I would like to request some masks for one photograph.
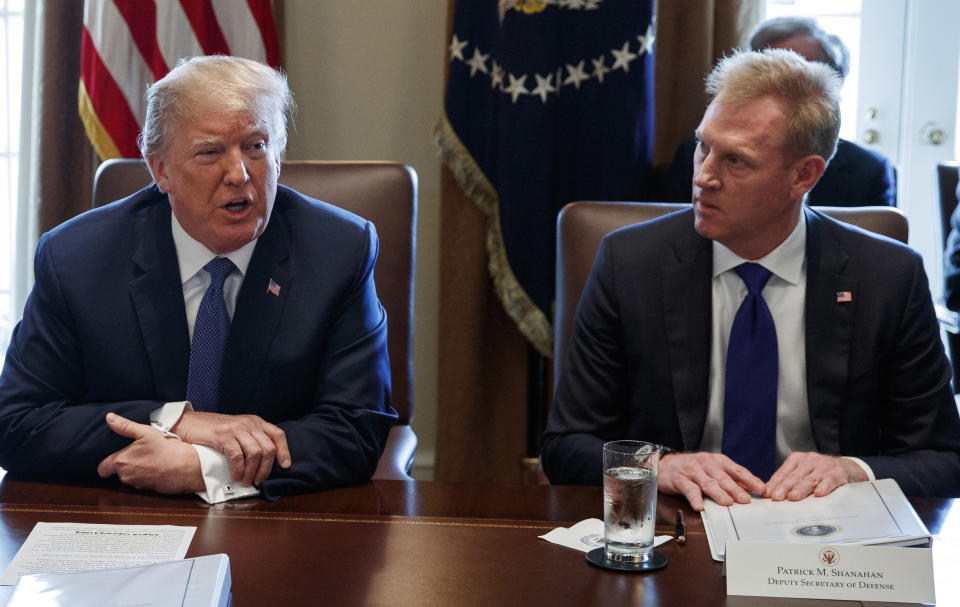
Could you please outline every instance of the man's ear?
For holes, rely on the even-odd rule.
[[[826,165],[825,160],[820,156],[815,154],[811,154],[800,159],[793,165],[792,170],[793,179],[791,185],[790,198],[796,198],[801,197],[814,187],[824,172]]]
[[[148,157],[146,160],[152,175],[160,190],[164,192],[168,192],[169,179],[165,171],[166,167],[165,163],[160,154],[155,154]]]

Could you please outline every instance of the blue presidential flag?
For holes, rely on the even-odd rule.
[[[552,354],[552,331],[549,319],[553,297],[556,215],[571,200],[639,200],[652,156],[654,36],[653,0],[458,0],[454,10],[454,24],[448,50],[449,67],[444,116],[436,132],[443,158],[465,191],[487,215],[489,266],[499,298],[526,338],[546,357]]]

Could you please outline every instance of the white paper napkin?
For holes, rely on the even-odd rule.
[[[553,543],[584,552],[604,546],[603,521],[595,518],[590,518],[579,522],[568,528],[557,528],[539,537]],[[654,547],[657,547],[674,538],[668,535],[655,536]]]

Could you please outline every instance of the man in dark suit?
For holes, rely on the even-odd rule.
[[[884,156],[841,138],[835,154],[818,182],[808,194],[806,202],[810,205],[839,206],[896,205],[896,174],[893,166]],[[793,50],[810,61],[819,61],[831,66],[842,79],[849,73],[849,52],[840,38],[825,31],[811,18],[787,16],[770,19],[758,25],[750,35],[750,49],[781,48]],[[666,170],[661,180],[658,198],[666,202],[690,202],[692,193],[693,161],[696,145],[696,141],[685,141],[678,146],[673,162]]]
[[[210,502],[257,494],[269,498],[360,482],[370,478],[397,414],[390,407],[385,313],[378,300],[372,275],[379,245],[372,223],[277,184],[292,98],[283,74],[256,62],[229,57],[199,57],[183,62],[148,90],[148,106],[141,147],[156,183],[125,199],[81,215],[42,236],[36,255],[36,284],[12,338],[0,382],[0,466],[23,478],[84,482],[115,475],[126,485],[168,493],[196,492]]]
[[[542,442],[542,465],[553,483],[600,483],[602,476],[601,444],[608,440],[630,438],[659,443],[672,450],[661,459],[658,484],[661,492],[684,495],[695,509],[702,509],[704,494],[723,505],[748,502],[752,492],[779,500],[825,495],[847,482],[894,477],[908,495],[960,495],[960,421],[950,388],[950,376],[920,256],[907,247],[830,219],[802,205],[805,194],[819,178],[837,143],[839,80],[826,65],[807,62],[789,50],[738,53],[721,61],[706,82],[712,100],[699,127],[692,209],[611,233],[602,242],[578,307],[567,357],[560,366],[554,404]],[[771,341],[742,342],[740,309],[753,309],[748,319],[775,332]],[[748,297],[746,269],[763,273],[765,281]],[[761,343],[774,351],[743,366]]]

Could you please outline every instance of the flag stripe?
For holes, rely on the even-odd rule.
[[[265,62],[280,68],[280,54],[271,0],[87,0],[84,9],[81,55],[81,77],[78,94],[78,109],[89,137],[101,158],[140,156],[136,141],[145,111],[143,96],[147,86],[165,75],[180,58],[211,53],[231,54]]]
[[[230,49],[219,25],[210,0],[182,0],[181,5],[203,50],[204,54],[230,54]]]
[[[201,46],[179,0],[157,0],[157,39],[166,64],[172,69],[180,58],[205,54]]]
[[[246,2],[241,6],[234,0],[212,0],[212,7],[226,42],[232,53],[245,56],[266,63],[266,55],[257,24]]]
[[[280,69],[281,65],[281,61],[276,27],[270,2],[270,0],[247,0],[248,5],[258,27],[262,41],[266,51],[266,62],[274,68]]]
[[[79,86],[78,97],[81,119],[88,137],[93,144],[98,154],[102,157],[116,158],[122,156],[95,112],[82,80]]]
[[[138,50],[150,67],[155,81],[160,78],[169,71],[157,44],[156,5],[153,0],[114,0],[116,7],[129,28],[134,42]]]
[[[136,136],[140,129],[136,119],[125,102],[125,97],[93,46],[93,41],[85,27],[82,36],[82,59],[81,72],[85,89],[90,95],[91,106],[118,152],[125,157],[135,157],[140,154],[136,146]]]
[[[92,0],[85,6],[85,18],[86,30],[97,53],[114,83],[121,91],[128,107],[140,123],[142,114],[142,100],[145,84],[151,82],[153,78],[150,68],[137,51],[130,31],[117,8],[114,0]],[[97,88],[87,81],[87,89],[94,103],[94,108],[98,110],[97,99]]]

